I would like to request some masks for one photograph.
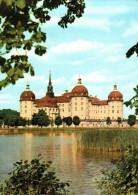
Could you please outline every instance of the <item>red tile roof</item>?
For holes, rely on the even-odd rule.
[[[37,104],[36,107],[44,107],[42,106],[51,107],[58,107],[56,100],[56,97],[53,98],[47,95],[46,96],[38,100],[36,103]]]
[[[77,96],[75,97],[80,96],[81,96],[84,97],[82,96],[86,97],[87,96],[88,98],[88,91],[86,87],[82,85],[78,85],[76,86],[72,89],[71,96]]]
[[[108,101],[123,101],[123,96],[120,92],[115,90],[116,91],[113,91],[109,94],[108,99]]]
[[[57,103],[59,103],[62,102],[60,103],[65,102],[70,102],[70,97],[62,96],[57,96],[56,99]]]
[[[31,91],[25,91],[21,94],[20,99],[20,101],[30,101],[35,100],[35,94]]]

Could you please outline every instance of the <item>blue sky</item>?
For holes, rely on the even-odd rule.
[[[60,8],[51,13],[52,17],[50,22],[49,22],[41,27],[45,30],[47,34],[47,42],[44,44],[47,48],[47,53],[41,57],[34,55],[33,51],[29,52],[30,63],[34,66],[36,76],[32,77],[28,74],[26,74],[24,79],[19,80],[15,85],[10,85],[2,90],[0,93],[0,109],[9,108],[19,111],[19,104],[20,94],[25,90],[27,81],[29,81],[30,87],[35,94],[37,99],[44,96],[47,90],[47,86],[49,71],[50,69],[52,73],[52,81],[55,95],[59,95],[63,93],[66,88],[70,91],[77,83],[77,79],[79,75],[81,76],[83,85],[87,87],[89,94],[93,96],[97,95],[100,100],[107,100],[109,93],[113,90],[113,86],[116,81],[118,89],[123,95],[125,101],[130,99],[134,94],[133,89],[138,83],[138,71],[137,67],[138,63],[138,59],[135,54],[131,58],[127,59],[125,54],[130,47],[137,43],[138,39],[138,21],[137,23],[138,14],[137,10],[138,6],[138,0],[86,0],[86,5],[85,12],[82,18],[78,19],[66,29],[62,29],[56,22],[59,21],[59,17],[62,16],[65,11],[63,7]],[[134,110],[124,107],[124,118],[127,118],[129,114],[133,114]],[[1,75],[1,79],[5,76]]]

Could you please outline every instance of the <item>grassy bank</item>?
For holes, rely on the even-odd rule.
[[[135,129],[122,129],[124,130],[116,129],[117,130],[109,129],[94,129],[91,131],[86,131],[82,133],[80,141],[80,146],[85,149],[91,149],[99,151],[122,151],[129,145],[131,145],[138,148],[138,131]]]
[[[84,149],[91,149],[97,151],[122,151],[129,145],[131,145],[138,148],[138,128],[89,128],[78,128],[80,127],[74,128],[63,127],[57,128],[51,128],[47,127],[49,128],[23,128],[17,129],[19,128],[4,129],[0,129],[0,133],[3,134],[13,134],[24,133],[43,134],[55,133],[54,134],[66,133],[69,135],[73,133],[76,135],[78,141],[79,147],[83,148]]]

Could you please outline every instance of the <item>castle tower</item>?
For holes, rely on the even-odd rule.
[[[26,86],[26,90],[21,94],[20,99],[20,116],[27,119],[31,119],[33,114],[33,103],[35,100],[35,94],[31,91],[30,90],[28,82],[27,82]]]
[[[53,88],[51,80],[51,70],[49,73],[49,81],[47,89],[47,91],[46,95],[47,95],[52,98],[54,98]]]

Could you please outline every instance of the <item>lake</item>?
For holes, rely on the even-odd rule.
[[[5,179],[8,177],[8,173],[13,167],[13,163],[20,160],[29,160],[29,161],[33,158],[38,156],[38,154],[42,154],[43,158],[46,162],[50,160],[53,162],[52,167],[54,167],[56,171],[56,175],[60,177],[62,181],[71,181],[69,189],[70,191],[80,195],[80,194],[93,195],[97,190],[95,184],[95,178],[100,176],[101,174],[100,170],[104,168],[110,169],[112,165],[110,163],[112,158],[117,158],[116,153],[100,153],[94,152],[90,150],[82,150],[78,145],[79,134],[71,133],[70,134],[66,133],[56,133],[42,134],[26,133],[21,134],[0,134],[0,179]]]

